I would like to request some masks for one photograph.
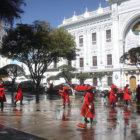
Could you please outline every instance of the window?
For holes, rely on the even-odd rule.
[[[108,55],[107,56],[107,65],[112,65],[112,55],[110,54]]]
[[[79,36],[79,46],[82,47],[83,45],[83,35]]]
[[[97,66],[97,56],[93,56],[92,58],[93,60],[93,66]]]
[[[106,30],[106,42],[110,42],[111,40],[111,30]]]
[[[112,83],[112,77],[110,75],[108,78],[107,76],[107,82],[109,87]]]
[[[140,21],[134,25],[132,29],[132,30],[135,35],[140,35]]]
[[[97,86],[97,78],[95,78],[97,77],[93,78],[93,86]]]
[[[84,65],[84,63],[83,60],[84,62],[83,58],[80,58],[80,67],[83,67]]]
[[[131,64],[135,64],[137,62],[137,58],[136,55],[133,54],[133,56],[131,53],[130,58],[130,62]]]
[[[92,33],[92,43],[93,45],[96,44],[96,33]]]

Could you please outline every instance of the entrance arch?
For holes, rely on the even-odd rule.
[[[136,77],[135,76],[131,76],[130,79],[130,90],[132,90],[136,89]]]

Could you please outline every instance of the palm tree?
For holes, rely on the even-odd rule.
[[[12,25],[14,21],[14,19],[19,19],[20,17],[21,19],[20,14],[24,13],[24,12],[21,8],[22,5],[26,5],[27,4],[23,1],[25,0],[1,0],[0,3],[0,20],[4,22],[4,23],[8,23],[8,24]]]

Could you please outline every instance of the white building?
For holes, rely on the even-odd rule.
[[[89,73],[91,74],[95,72],[106,72],[109,74],[102,79],[102,88],[109,88],[109,86],[113,81],[116,85],[123,88],[126,84],[130,84],[130,89],[135,89],[137,84],[139,84],[139,72],[135,66],[131,67],[126,65],[120,64],[120,57],[131,48],[136,47],[140,45],[140,0],[106,0],[111,6],[102,9],[101,4],[98,9],[94,11],[89,12],[87,8],[84,14],[78,15],[74,14],[71,18],[68,19],[64,18],[63,23],[59,26],[65,29],[75,37],[76,47],[80,50],[77,57],[75,61],[72,62],[72,66],[75,66],[78,70],[77,72]],[[96,78],[94,79],[89,79],[85,82],[94,85],[97,83],[97,86],[100,86],[99,80],[98,82]]]
[[[0,48],[2,44],[2,39],[3,37],[6,33],[6,29],[5,25],[0,22]],[[1,56],[0,57],[0,68],[1,68],[6,65],[10,63],[9,59],[5,58]],[[6,78],[5,80],[7,80]]]

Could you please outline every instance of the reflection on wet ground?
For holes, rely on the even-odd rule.
[[[83,129],[76,126],[77,123],[81,122],[82,118],[80,114],[82,106],[81,100],[81,96],[75,96],[77,97],[72,96],[70,97],[71,101],[71,109],[66,106],[66,110],[62,108],[62,102],[60,96],[52,96],[44,94],[39,96],[31,95],[28,93],[24,94],[23,106],[18,101],[17,106],[12,105],[11,94],[7,94],[7,101],[5,104],[4,112],[0,112],[0,140],[39,140],[43,139],[54,140],[96,140],[140,140],[140,105],[136,105],[135,103],[128,107],[123,106],[121,103],[113,109],[108,105],[104,105],[101,98],[97,98],[95,102],[95,116],[93,125],[87,124],[87,128]]]

